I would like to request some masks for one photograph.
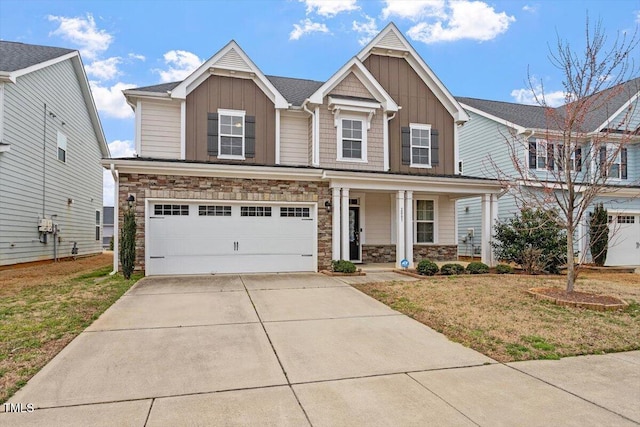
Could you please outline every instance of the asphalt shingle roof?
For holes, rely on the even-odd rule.
[[[560,130],[554,123],[554,119],[548,119],[544,107],[536,105],[530,105],[463,97],[456,97],[456,101],[526,128]],[[632,97],[640,91],[640,76],[602,91],[594,95],[594,106],[585,118],[583,131],[594,131],[625,104]],[[563,117],[568,104],[553,109],[557,117]]]
[[[311,80],[274,76],[266,76],[269,80],[284,97],[288,102],[295,106],[301,106],[305,99],[312,95],[316,90],[322,86],[324,82]]]
[[[23,69],[65,55],[75,51],[72,49],[27,44],[16,42],[4,41],[0,41],[0,71],[11,72]]]
[[[182,81],[175,81],[177,82],[172,82],[142,87],[136,88],[130,90],[141,91],[159,93],[165,93],[172,90],[179,85]]]

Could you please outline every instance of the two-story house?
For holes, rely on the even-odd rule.
[[[103,169],[100,160],[110,155],[79,53],[75,50],[5,41],[0,41],[0,266],[35,261],[85,255],[102,252],[102,237]]]
[[[455,201],[459,198],[477,196],[484,198],[485,236],[489,236],[500,189],[496,181],[461,177],[458,172],[458,129],[468,115],[392,23],[325,82],[265,75],[233,40],[183,81],[125,90],[125,97],[136,113],[136,157],[102,161],[113,173],[116,180],[116,217],[121,221],[129,199],[135,209],[138,227],[138,269],[144,269],[148,275],[201,273],[315,271],[328,268],[332,260],[342,259],[366,263],[416,261],[425,258],[440,260],[457,259]],[[489,263],[490,250],[486,244],[484,254]]]
[[[586,115],[580,125],[580,133],[574,137],[578,144],[572,152],[569,167],[581,192],[595,181],[602,191],[587,210],[591,212],[596,203],[602,203],[609,213],[611,228],[606,265],[640,265],[640,130],[640,78],[636,78],[593,95],[599,99],[593,105],[603,104]],[[460,131],[460,158],[464,165],[464,174],[469,176],[504,177],[519,185],[540,187],[540,191],[564,188],[556,183],[563,173],[557,159],[562,158],[562,125],[554,119],[563,116],[565,105],[546,111],[544,107],[478,99],[456,97],[471,118]],[[481,227],[481,207],[479,198],[457,201],[459,254],[464,255],[479,254],[481,242],[475,231]],[[500,194],[498,219],[505,219],[515,214],[526,202],[513,189]],[[575,247],[580,259],[589,260],[588,214],[578,226]]]

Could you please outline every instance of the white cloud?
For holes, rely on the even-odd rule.
[[[357,10],[360,8],[356,5],[356,0],[300,0],[298,1],[306,4],[306,14],[315,13],[321,16],[332,17],[342,12],[347,12]]]
[[[523,11],[531,13],[536,13],[538,9],[538,6],[536,5],[526,5],[522,7],[522,9]]]
[[[171,82],[183,80],[204,62],[198,56],[190,52],[181,50],[172,50],[167,52],[163,55],[164,61],[168,66],[168,68],[164,70],[157,69],[153,71],[160,73],[160,78],[162,82]]]
[[[128,56],[131,59],[139,60],[141,61],[145,61],[146,59],[146,57],[144,55],[132,53],[129,53]]]
[[[300,24],[293,24],[294,28],[290,34],[289,40],[297,40],[304,35],[309,34],[315,32],[326,33],[330,33],[326,25],[322,23],[316,23],[307,18],[307,19],[300,21]]]
[[[639,9],[636,13],[636,23],[640,24],[640,11]]]
[[[112,158],[131,157],[135,156],[134,146],[133,141],[125,140],[115,140],[108,144]],[[103,206],[114,206],[114,194],[115,184],[110,170],[105,170],[103,173]]]
[[[360,45],[366,45],[371,39],[377,35],[379,31],[376,23],[374,18],[367,15],[363,15],[367,22],[361,22],[353,21],[352,26],[352,30],[363,35],[358,41]]]
[[[423,42],[427,44],[439,42],[455,41],[465,39],[488,41],[507,31],[511,23],[515,21],[514,16],[509,16],[504,12],[496,13],[494,8],[483,2],[461,0],[449,2],[450,13],[445,20],[440,20],[434,23],[420,22],[408,30],[407,35],[414,40]]]
[[[538,84],[533,89],[529,88],[514,89],[510,94],[515,100],[518,103],[530,105],[540,105],[540,101],[542,100],[542,86]],[[566,97],[564,91],[555,91],[553,92],[545,93],[544,98],[546,105],[550,107],[558,107],[566,103]],[[538,101],[535,99],[537,94]]]
[[[122,91],[133,87],[136,85],[119,82],[110,87],[106,86],[101,86],[100,82],[90,81],[90,86],[92,91],[96,106],[99,112],[103,113],[108,117],[121,119],[130,118],[134,116],[130,106],[126,102],[125,98]]]
[[[102,52],[106,51],[113,40],[113,36],[104,30],[99,30],[96,26],[95,20],[91,14],[87,14],[86,17],[66,17],[49,15],[47,20],[59,23],[59,27],[50,33],[50,35],[56,35],[61,37],[66,40],[78,45],[81,53],[86,59],[93,59]]]
[[[396,16],[400,18],[413,20],[414,21],[427,17],[434,17],[445,18],[445,0],[385,0],[386,6],[382,11],[382,18],[387,19],[391,16]]]
[[[110,80],[114,78],[120,74],[120,71],[118,69],[118,65],[122,62],[121,58],[117,57],[113,57],[103,60],[96,60],[89,64],[84,67],[88,75],[92,76],[97,79],[102,81],[106,80]]]

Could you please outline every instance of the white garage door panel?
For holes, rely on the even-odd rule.
[[[315,232],[316,222],[313,218],[280,217],[280,205],[271,205],[272,217],[241,217],[240,212],[240,205],[232,205],[232,216],[198,216],[198,204],[189,205],[189,215],[151,215],[148,219],[149,223],[147,274],[151,275],[174,274],[206,274],[215,273],[315,271]],[[150,211],[153,212],[153,202]]]
[[[610,266],[635,266],[640,265],[640,223],[638,215],[622,215],[628,223],[617,223],[617,221],[612,222],[610,226],[610,238],[605,265]]]

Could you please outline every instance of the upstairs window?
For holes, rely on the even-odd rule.
[[[366,161],[366,125],[363,118],[341,118],[338,133],[338,160],[351,161]]]
[[[556,169],[560,171],[564,169],[565,150],[563,143],[552,142],[542,139],[531,138],[529,141],[529,170],[552,171]],[[572,171],[581,171],[582,155],[582,149],[580,145],[576,145],[575,148],[571,150],[570,154],[569,169]]]
[[[208,113],[207,118],[207,151],[209,156],[214,156],[220,159],[242,160],[255,157],[255,116],[251,116],[245,115],[245,111],[220,109],[215,113]]]
[[[66,135],[59,131],[57,133],[57,156],[58,160],[59,160],[66,163],[67,142],[67,138]]]
[[[439,166],[439,132],[429,124],[415,124],[411,123],[408,127],[401,127],[402,159],[402,165],[408,165],[413,168],[429,168]]]
[[[621,147],[617,144],[606,144],[606,147],[601,147],[599,156],[600,168],[600,173],[608,178],[626,180],[628,176],[627,173],[627,147]]]
[[[411,142],[411,167],[431,167],[431,125],[410,124]]]

